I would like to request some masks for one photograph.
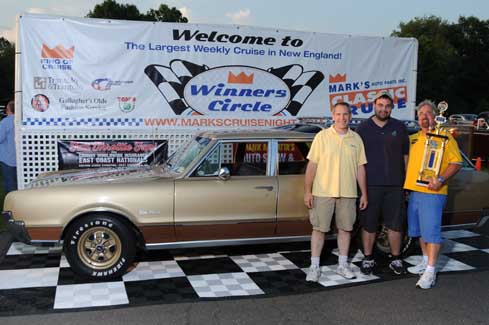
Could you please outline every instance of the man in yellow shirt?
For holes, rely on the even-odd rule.
[[[305,177],[304,202],[310,212],[310,220],[313,227],[311,239],[311,264],[305,281],[317,282],[321,275],[319,259],[324,243],[325,235],[330,229],[333,214],[335,214],[336,226],[338,230],[337,240],[339,252],[338,265],[336,272],[347,279],[352,279],[356,277],[348,265],[347,261],[352,231],[356,216],[357,181],[361,191],[360,209],[365,209],[367,205],[367,194],[365,164],[367,163],[363,143],[359,135],[348,128],[351,117],[350,104],[343,102],[335,104],[332,110],[333,126],[318,133],[315,137],[308,155],[308,164]]]
[[[441,245],[441,224],[443,208],[446,202],[448,190],[446,182],[459,171],[462,165],[462,158],[456,141],[449,133],[445,134],[448,138],[441,164],[440,173],[437,177],[431,177],[428,184],[424,187],[416,183],[423,158],[427,133],[433,131],[436,107],[431,101],[425,100],[418,105],[418,119],[421,129],[418,133],[410,136],[410,147],[408,164],[404,188],[411,191],[409,199],[408,212],[408,234],[412,237],[418,237],[423,255],[422,263],[407,269],[410,273],[422,275],[415,285],[422,289],[429,289],[435,285],[436,277],[435,268]]]

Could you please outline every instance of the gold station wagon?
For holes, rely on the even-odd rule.
[[[72,269],[79,275],[104,279],[121,276],[133,263],[138,248],[152,249],[185,246],[226,245],[268,241],[307,240],[311,230],[307,210],[303,203],[303,187],[306,159],[314,134],[282,130],[266,130],[249,132],[205,132],[197,135],[184,145],[162,165],[134,168],[115,172],[68,174],[62,172],[34,182],[29,189],[9,193],[6,198],[3,215],[16,239],[27,243],[54,242],[63,241],[64,252]],[[445,223],[470,223],[479,221],[487,200],[489,174],[475,171],[468,159],[463,169],[453,181],[453,194],[448,201]]]

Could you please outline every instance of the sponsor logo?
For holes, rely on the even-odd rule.
[[[282,110],[290,100],[290,92],[283,80],[265,71],[256,68],[239,66],[232,67],[224,67],[212,69],[197,76],[188,82],[184,90],[184,98],[191,107],[202,115],[213,113],[217,115],[222,115],[234,112],[273,115]],[[215,80],[219,82],[208,82]]]
[[[118,97],[120,111],[127,113],[132,111],[135,109],[136,101],[136,97]]]
[[[72,77],[68,78],[64,78],[42,77],[34,77],[34,89],[46,89],[58,91],[76,91],[82,89],[79,85],[78,80]]]
[[[47,87],[47,78],[43,77],[34,77],[34,89],[46,89]]]
[[[177,59],[170,62],[168,67],[160,65],[150,65],[145,68],[145,73],[152,81],[168,103],[170,107],[176,115],[213,115],[228,116],[234,114],[247,114],[271,116],[297,115],[301,108],[315,89],[324,80],[324,75],[318,71],[303,71],[303,67],[295,64],[276,68],[263,69],[249,66],[234,65],[211,68],[205,65],[199,65],[192,62]]]
[[[36,94],[31,100],[31,107],[35,110],[39,112],[43,112],[47,110],[49,107],[50,102],[48,97],[42,94]]]
[[[75,47],[71,46],[70,48],[66,48],[62,45],[58,45],[53,48],[48,47],[46,44],[43,44],[41,50],[41,57],[40,61],[42,69],[49,70],[72,70],[73,58],[74,60]]]
[[[134,82],[131,80],[124,80],[126,81],[120,80],[112,80],[109,78],[98,78],[100,79],[95,79],[91,84],[92,88],[99,91],[105,91],[109,90],[114,86],[120,86],[124,84],[131,84]]]
[[[394,100],[394,109],[406,109],[408,100],[407,88],[405,79],[374,81],[370,80],[360,81],[352,81],[348,80],[346,72],[345,74],[338,73],[333,75],[329,75],[329,83],[328,87],[329,91],[330,107],[339,102],[350,102],[353,115],[364,114],[370,114],[374,112],[374,107],[373,102],[375,97],[378,92],[383,90],[388,91],[390,95]]]
[[[63,109],[68,111],[81,110],[92,110],[103,111],[107,109],[107,98],[96,98],[98,97],[90,98],[68,97],[63,98],[58,98],[59,103]]]
[[[329,83],[335,83],[346,82],[346,74],[342,74],[344,75],[337,73],[339,74],[333,75],[329,75]]]

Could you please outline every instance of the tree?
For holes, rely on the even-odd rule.
[[[179,22],[184,23],[189,22],[187,18],[183,16],[181,12],[177,8],[173,7],[171,8],[165,4],[161,4],[158,9],[151,9],[146,13],[141,13],[135,5],[129,4],[120,4],[113,0],[105,0],[103,3],[95,5],[94,9],[89,11],[86,17],[93,18],[120,19],[129,20],[150,21],[173,22]]]
[[[417,99],[421,100],[427,98],[437,101],[446,100],[450,104],[449,108],[451,113],[462,113],[467,112],[474,113],[489,109],[489,94],[486,89],[489,82],[489,20],[484,21],[474,17],[460,17],[457,23],[452,23],[435,16],[417,17],[406,23],[400,22],[399,30],[395,30],[391,35],[401,37],[416,37],[419,43],[418,66]]]
[[[86,17],[93,18],[121,19],[126,20],[142,20],[141,17],[143,16],[135,5],[127,4],[120,4],[113,0],[105,0],[103,3],[95,5],[94,9],[89,11]]]
[[[3,76],[0,79],[0,104],[4,105],[9,99],[13,99],[14,93],[15,61],[15,45],[4,38],[0,36],[0,76]]]
[[[178,9],[174,7],[170,8],[165,4],[161,4],[157,10],[151,9],[147,12],[146,16],[148,21],[174,22],[188,23],[188,19],[182,15],[182,14]]]

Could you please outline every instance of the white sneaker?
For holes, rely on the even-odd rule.
[[[416,274],[420,275],[424,273],[427,267],[427,262],[426,262],[423,260],[418,264],[414,266],[412,266],[407,268],[408,272],[412,274]]]
[[[416,284],[416,287],[423,289],[429,289],[435,286],[436,278],[436,273],[434,272],[424,272]]]
[[[353,271],[352,271],[348,265],[338,265],[337,270],[336,268],[336,273],[347,279],[355,279],[356,277],[356,276]]]
[[[313,282],[318,282],[319,279],[321,274],[321,271],[319,267],[311,266],[310,267],[306,277],[306,281]]]

